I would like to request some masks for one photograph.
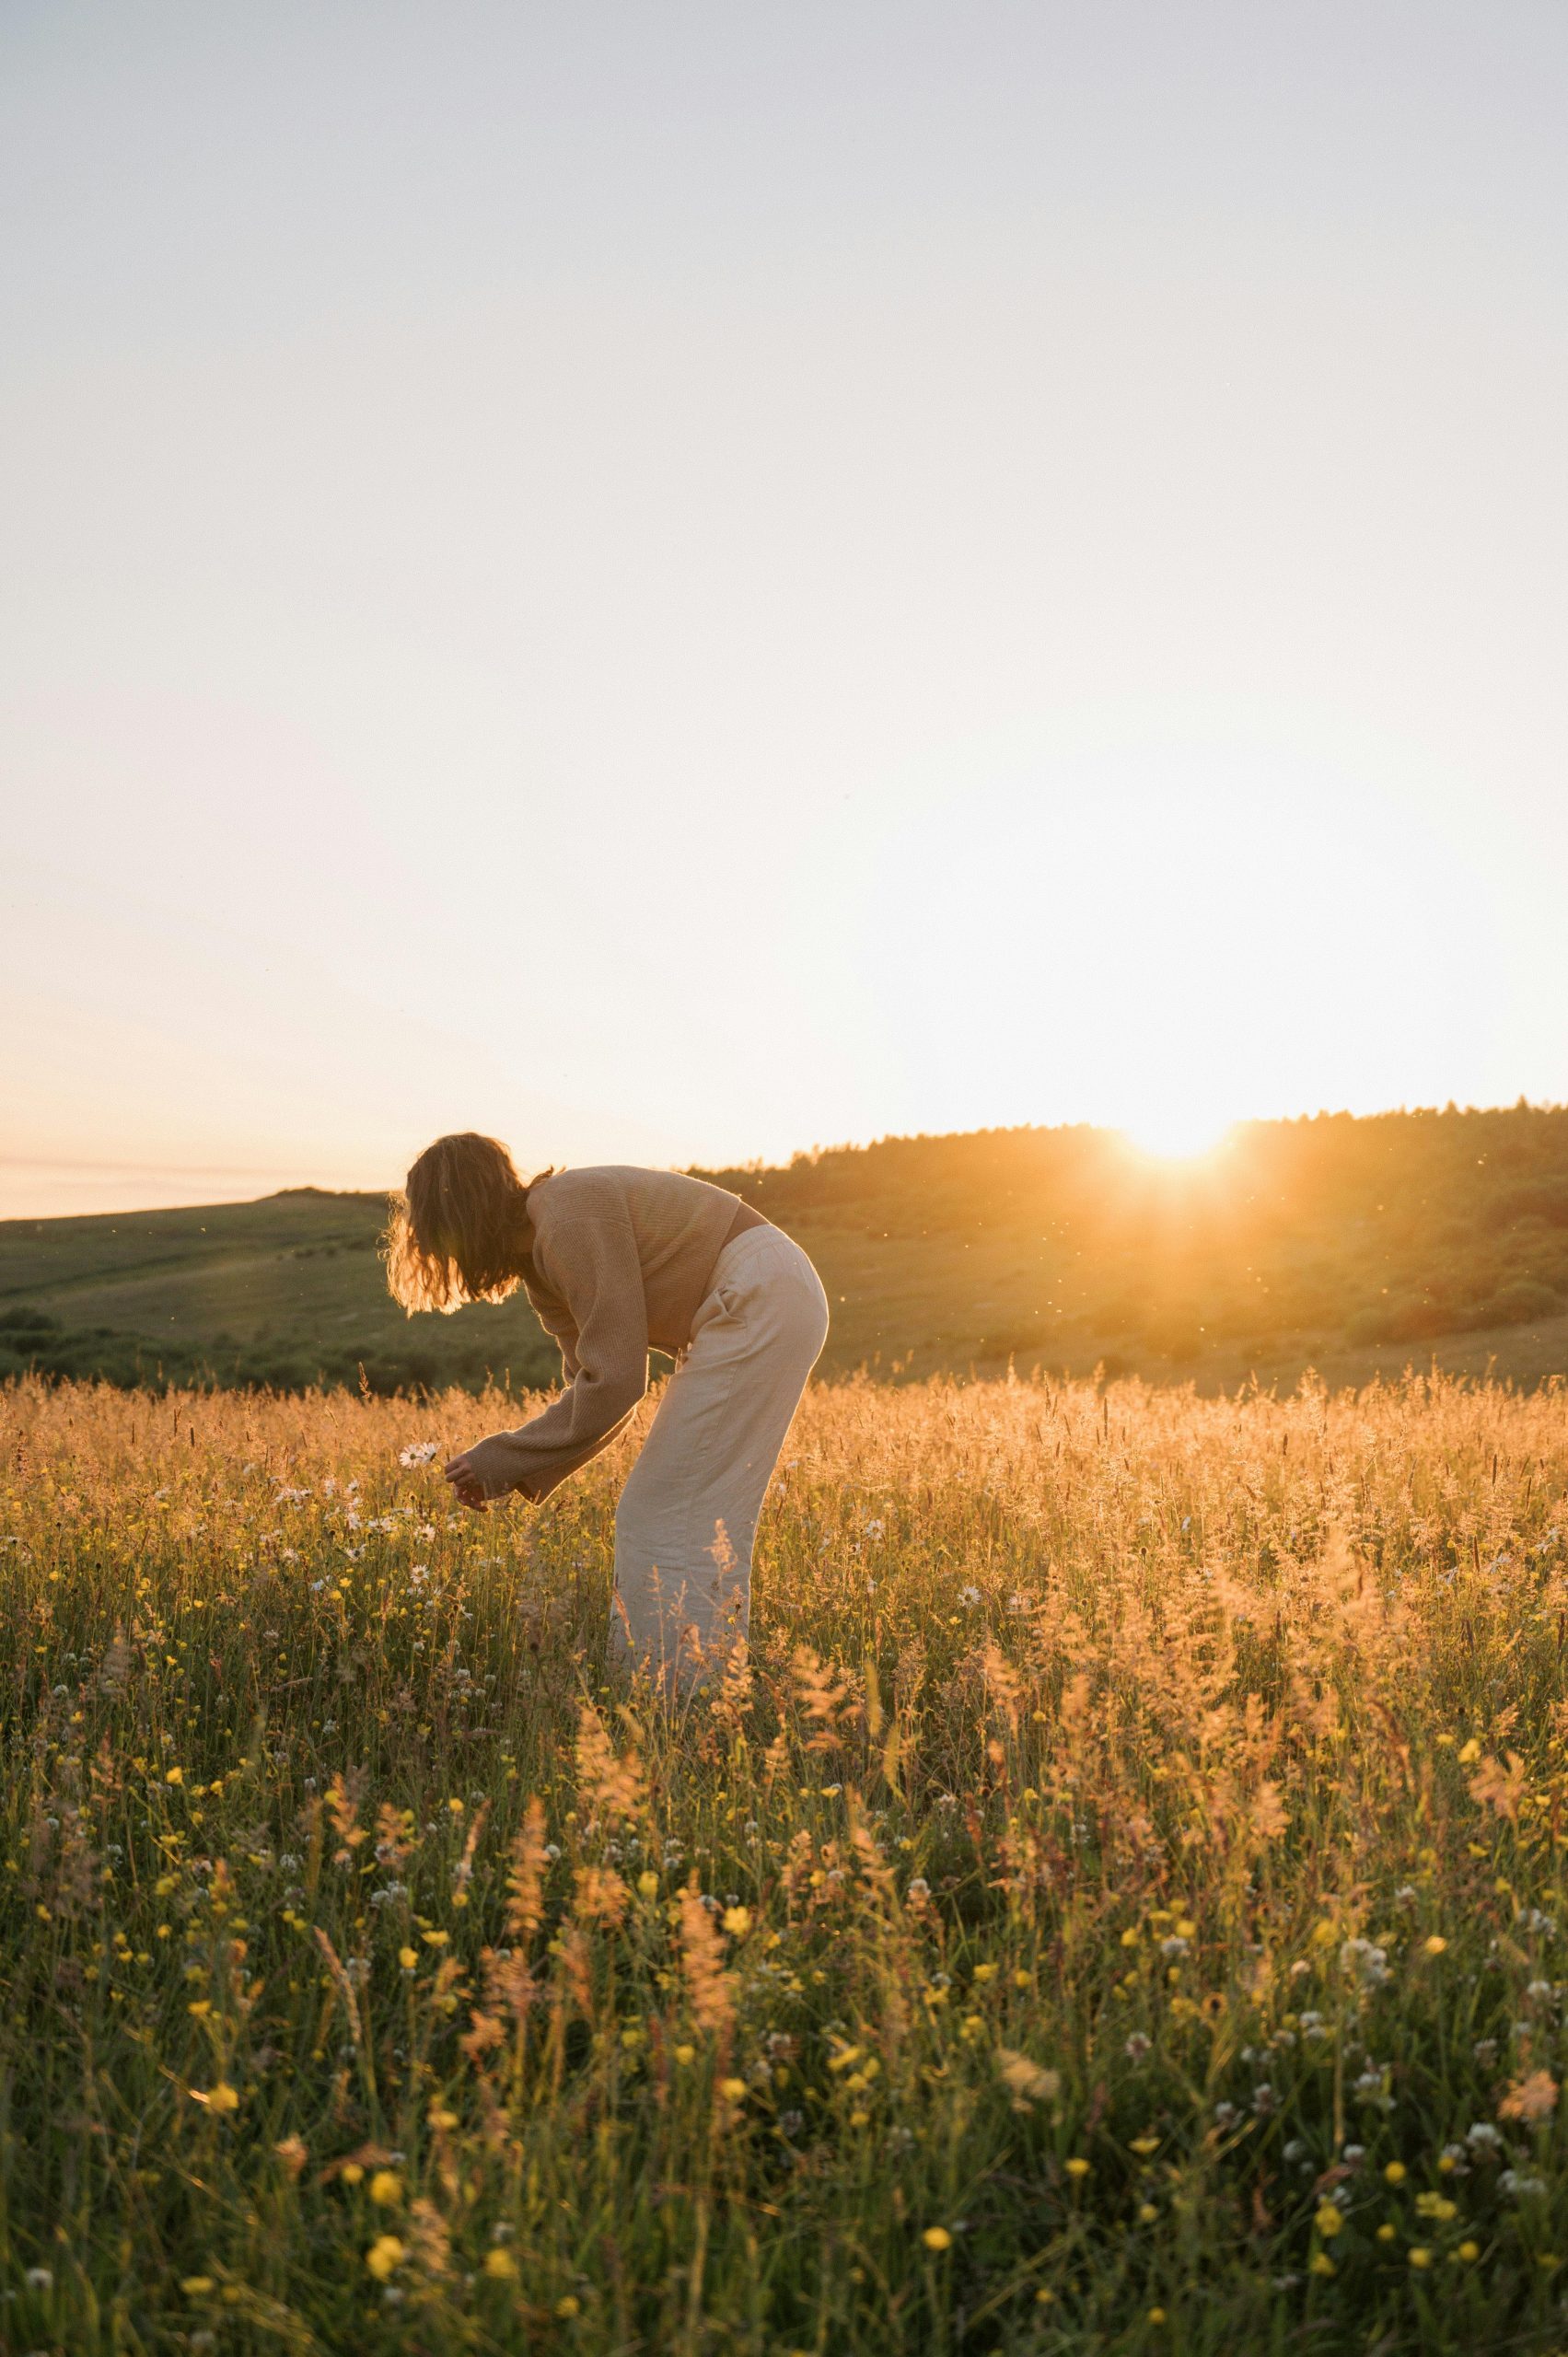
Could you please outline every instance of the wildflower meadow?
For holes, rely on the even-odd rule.
[[[1419,1379],[1334,1398],[1309,1382],[1288,1399],[1043,1381],[814,1386],[763,1515],[749,1639],[684,1714],[608,1677],[613,1503],[635,1434],[536,1510],[450,1511],[439,1456],[523,1411],[515,1399],[114,1391],[24,1377],[1,1393],[0,2348],[9,2351],[672,2352],[1536,2351],[1568,2349],[1568,2192],[1559,2096],[1568,1985],[1568,1394]]]

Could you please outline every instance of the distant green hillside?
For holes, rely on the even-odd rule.
[[[972,1367],[1124,1372],[1231,1388],[1249,1376],[1290,1383],[1310,1364],[1335,1384],[1417,1363],[1534,1382],[1568,1370],[1568,1109],[1507,1109],[1245,1124],[1217,1155],[1187,1167],[1147,1162],[1111,1133],[1075,1127],[910,1138],[798,1156],[789,1166],[703,1173],[746,1195],[802,1241],[822,1271],[835,1315],[824,1371],[900,1376]],[[553,1381],[558,1359],[523,1302],[408,1321],[386,1295],[375,1246],[387,1210],[382,1197],[301,1191],[210,1209],[0,1224],[0,1375],[31,1364],[59,1373],[100,1371],[121,1381],[210,1378],[293,1386],[318,1379],[389,1388],[507,1378],[518,1388]]]
[[[799,1234],[838,1280],[841,1356],[913,1359],[914,1371],[955,1364],[1108,1370],[1232,1388],[1251,1375],[1290,1381],[1310,1364],[1334,1382],[1359,1382],[1412,1362],[1534,1381],[1568,1369],[1568,1108],[1508,1108],[1240,1124],[1222,1150],[1189,1164],[1165,1164],[1135,1154],[1116,1133],[1085,1128],[1033,1128],[893,1140],[796,1157],[786,1168],[711,1172]]]
[[[520,1295],[505,1305],[409,1321],[387,1294],[377,1246],[388,1214],[385,1196],[296,1190],[252,1202],[148,1213],[0,1223],[0,1375],[29,1362],[63,1374],[102,1372],[120,1382],[207,1379],[297,1387],[320,1379],[389,1391],[406,1386],[482,1385],[489,1373],[526,1388],[553,1380],[559,1358]]]

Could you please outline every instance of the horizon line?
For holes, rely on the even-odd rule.
[[[234,1200],[264,1202],[270,1194],[308,1189],[329,1193],[391,1193],[398,1183],[335,1184],[296,1176],[298,1167],[238,1162],[208,1163],[0,1154],[0,1171],[119,1174],[129,1179],[143,1176],[176,1180],[276,1178],[279,1185],[256,1196]],[[696,1160],[660,1166],[673,1169],[731,1169],[751,1171],[772,1167],[787,1168],[792,1161],[834,1153],[868,1151],[878,1144],[1021,1131],[1083,1130],[1112,1135],[1127,1134],[1124,1123],[1088,1119],[980,1124],[969,1130],[888,1131],[867,1138],[813,1142],[777,1164],[761,1155],[743,1160]],[[1568,1100],[1533,1099],[1522,1094],[1506,1103],[1460,1104],[1451,1097],[1443,1104],[1399,1104],[1364,1112],[1328,1107],[1295,1114],[1240,1115],[1222,1126],[1215,1142],[1240,1129],[1292,1125],[1338,1118],[1364,1121],[1400,1118],[1467,1116],[1523,1110],[1544,1113],[1568,1111]],[[202,1206],[125,1205],[104,1212],[12,1214],[0,1218],[0,1225],[20,1219],[115,1216],[120,1212]]]

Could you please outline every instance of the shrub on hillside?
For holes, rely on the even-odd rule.
[[[52,1333],[58,1330],[58,1320],[41,1309],[20,1305],[0,1314],[0,1336],[21,1338]]]

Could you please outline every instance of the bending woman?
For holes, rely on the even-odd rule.
[[[389,1288],[410,1313],[506,1298],[519,1284],[561,1350],[567,1388],[526,1425],[480,1440],[444,1468],[459,1500],[477,1508],[515,1491],[537,1503],[619,1434],[647,1389],[649,1345],[672,1353],[678,1362],[616,1511],[612,1645],[681,1690],[700,1680],[706,1659],[748,1634],[751,1548],[762,1499],[801,1393],[827,1337],[828,1302],[812,1263],[795,1242],[735,1195],[681,1174],[618,1166],[545,1172],[525,1185],[501,1144],[472,1132],[441,1137],[417,1158],[396,1206],[386,1248]]]

